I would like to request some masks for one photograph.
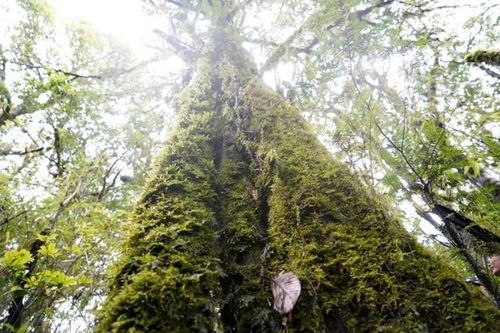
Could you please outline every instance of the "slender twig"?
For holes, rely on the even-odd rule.
[[[443,127],[443,128],[457,132],[476,142],[481,144],[482,146],[483,144],[483,148],[488,148],[487,144],[481,139],[471,135],[464,131],[453,127],[449,125],[439,122],[439,126]]]
[[[16,155],[20,156],[38,152],[45,150],[45,148],[44,147],[41,147],[37,148],[28,150],[26,147],[24,151],[0,151],[0,156]]]
[[[106,171],[104,176],[102,180],[102,186],[100,191],[97,197],[100,202],[104,197],[110,188],[112,188],[116,183],[116,181],[120,174],[120,171],[117,172],[113,178],[112,182],[108,185],[107,182],[108,178],[116,164],[123,158],[119,157],[112,163]]]
[[[405,162],[411,170],[417,177],[421,183],[425,185],[426,183],[423,179],[422,177],[409,160],[405,153],[390,139],[382,129],[376,120],[373,121],[375,125],[379,131],[390,144],[393,148],[397,150],[403,158]]]
[[[4,217],[4,218],[1,224],[0,222],[0,227],[1,227],[6,224],[20,216],[25,214],[29,211],[27,210],[25,210],[11,217]]]
[[[410,161],[409,159],[403,150],[384,132],[379,124],[376,119],[372,119],[375,125],[378,130],[394,149],[396,149],[402,157],[410,169],[417,177],[420,182],[425,185],[426,183],[423,178]],[[361,94],[361,91],[355,79],[352,75],[352,73],[351,72],[351,77],[353,81],[355,87],[359,94]],[[365,101],[366,108],[367,107],[372,113],[372,109],[370,105]]]
[[[182,59],[188,63],[192,63],[194,61],[196,52],[194,48],[180,40],[176,37],[170,35],[159,29],[154,29],[153,32],[168,43],[176,52],[176,54],[182,58]]]
[[[440,134],[437,140],[429,145],[429,150],[428,148],[427,152],[424,165],[426,166],[426,168],[425,172],[429,175],[431,174],[431,167],[434,165],[431,162],[434,158],[438,150],[438,147],[443,137],[444,137],[445,131],[444,129],[441,129]],[[430,177],[428,181],[429,184],[432,180]]]
[[[478,69],[479,68],[484,71],[491,76],[497,79],[500,79],[500,74],[482,65],[478,65]]]
[[[25,67],[31,69],[43,70],[47,72],[51,71],[57,73],[63,74],[72,78],[73,79],[95,79],[99,80],[109,78],[111,78],[124,75],[134,71],[143,66],[159,60],[161,60],[157,57],[143,61],[129,68],[121,70],[117,72],[109,74],[81,74],[61,69],[51,67],[46,65],[27,63],[11,60],[6,59],[6,61],[19,66]]]

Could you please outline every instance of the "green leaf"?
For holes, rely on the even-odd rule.
[[[82,249],[76,244],[74,243],[70,246],[72,247],[67,246],[63,247],[64,250],[74,254],[77,255],[83,254],[82,253]]]
[[[16,330],[11,324],[5,323],[7,324],[3,324],[3,328],[4,327],[13,332],[17,331]]]
[[[79,284],[90,284],[94,281],[92,279],[84,275],[83,275],[76,277],[76,282]]]
[[[40,274],[40,279],[45,282],[51,284],[56,285],[61,287],[65,287],[73,285],[75,283],[75,279],[74,278],[69,276],[62,272],[58,271],[56,271],[46,270],[38,274]]]
[[[24,287],[24,289],[29,289],[35,287],[37,287],[39,284],[39,278],[38,280],[37,275],[33,276],[32,276],[27,279],[26,279]]]
[[[9,289],[9,292],[13,292],[21,290],[23,290],[23,288],[17,285],[14,286]]]
[[[22,250],[15,250],[7,251],[4,255],[5,266],[10,267],[17,269],[22,269],[26,268],[26,265],[34,260],[31,254],[28,250],[24,249],[20,249]]]
[[[478,177],[480,176],[480,166],[478,162],[476,161],[472,161],[471,164],[471,166],[473,170],[475,176]]]
[[[48,242],[55,239],[57,236],[57,234],[53,234],[47,235],[37,234],[36,238],[41,241],[44,242]]]
[[[23,333],[27,332],[29,327],[29,323],[24,323],[20,328],[16,330],[16,333]]]
[[[60,254],[54,243],[48,243],[48,244],[41,246],[40,250],[39,251],[40,254],[55,258],[56,257],[60,255]]]

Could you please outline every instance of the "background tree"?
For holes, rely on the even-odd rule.
[[[13,19],[5,29],[0,46],[0,166],[0,243],[2,250],[0,262],[0,315],[2,332],[21,331],[67,331],[67,325],[61,322],[67,318],[77,318],[88,326],[93,321],[90,312],[102,290],[105,269],[123,229],[127,209],[144,181],[144,173],[161,140],[160,135],[168,126],[168,102],[156,87],[146,81],[147,64],[152,61],[137,61],[132,54],[116,41],[96,33],[84,22],[68,26],[55,19],[51,8],[43,1],[21,1],[2,3],[1,7],[12,14]],[[170,82],[158,78],[153,84],[162,86]]]

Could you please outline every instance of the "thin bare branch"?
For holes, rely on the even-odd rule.
[[[0,226],[1,228],[4,224],[5,225],[11,221],[27,213],[29,211],[25,210],[11,217],[5,216],[4,217],[1,223],[0,222]]]
[[[169,44],[175,51],[176,55],[180,56],[185,62],[190,63],[194,62],[196,53],[194,48],[180,40],[176,37],[170,35],[159,29],[156,29],[152,31]]]
[[[26,155],[34,153],[39,152],[46,150],[46,148],[42,147],[37,148],[31,149],[25,148],[25,150],[19,151],[9,151],[11,150],[0,151],[0,156],[4,156],[15,155],[19,156]]]

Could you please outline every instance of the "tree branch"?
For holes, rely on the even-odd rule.
[[[483,228],[478,225],[472,220],[449,208],[439,204],[435,203],[432,212],[438,215],[442,219],[448,221],[452,223],[458,227],[465,230],[476,238],[482,241],[487,242],[500,243],[500,237],[488,230]]]
[[[111,183],[108,186],[107,182],[108,178],[116,164],[121,160],[121,157],[115,160],[106,171],[104,176],[102,180],[102,186],[100,191],[97,196],[98,201],[101,201],[109,190],[111,188],[115,186],[117,178],[119,177],[120,173],[120,171],[117,172],[113,178]]]
[[[373,118],[373,123],[374,123],[377,129],[393,148],[397,150],[398,152],[402,157],[407,165],[410,169],[424,186],[426,186],[427,182],[425,182],[423,178],[410,161],[408,157],[406,155],[403,149],[397,145],[396,144],[382,129],[378,122],[374,119]],[[355,87],[359,94],[361,94],[361,91],[354,77],[352,71],[351,73],[351,77]],[[370,110],[372,109],[370,105],[365,101],[365,104],[369,111]]]
[[[308,45],[302,48],[294,48],[290,46],[309,26],[312,22],[316,22],[318,17],[324,14],[325,10],[324,9],[315,12],[305,20],[305,22],[296,30],[282,43],[274,50],[266,61],[261,70],[261,73],[271,69],[276,64],[279,59],[291,50],[295,50],[296,54],[301,53],[309,54],[315,46],[319,43],[319,39],[315,37],[310,41]],[[329,32],[348,20],[357,19],[359,20],[376,9],[384,7],[394,2],[394,0],[385,0],[377,3],[364,9],[342,15],[333,23],[326,26],[325,31]]]
[[[0,156],[16,155],[19,156],[25,155],[38,152],[45,150],[45,148],[43,147],[38,147],[40,148],[36,148],[28,150],[26,147],[24,151],[7,151],[9,150],[0,151]]]
[[[195,52],[194,48],[188,45],[177,38],[166,33],[158,29],[154,29],[153,32],[158,35],[158,36],[169,44],[175,51],[176,55],[180,56],[186,63],[193,63],[195,59]]]
[[[24,67],[31,69],[39,69],[43,70],[47,72],[51,71],[57,73],[63,74],[73,79],[93,79],[100,80],[119,76],[127,74],[134,71],[143,66],[159,60],[156,56],[154,58],[143,61],[129,68],[124,69],[107,75],[103,74],[81,74],[57,68],[53,68],[49,66],[45,65],[38,65],[30,63],[24,63],[12,60],[5,60],[16,65]]]
[[[484,71],[489,75],[497,79],[500,79],[500,74],[499,74],[492,70],[482,65],[478,65],[478,69],[479,68]]]
[[[0,222],[0,227],[1,227],[6,224],[20,216],[25,214],[29,211],[25,210],[11,217],[5,216],[4,217],[1,223]]]
[[[474,259],[467,249],[461,238],[455,229],[453,225],[449,223],[450,221],[448,218],[444,218],[443,221],[446,229],[451,238],[452,241],[455,246],[463,256],[476,275],[480,282],[493,297],[498,308],[498,305],[500,300],[497,288],[492,280],[483,270]]]

